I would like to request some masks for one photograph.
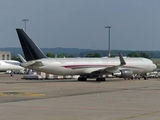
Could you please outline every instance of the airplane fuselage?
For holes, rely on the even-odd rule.
[[[30,66],[30,69],[34,69],[38,71],[45,71],[43,72],[59,75],[85,75],[89,74],[93,71],[96,71],[98,68],[98,70],[116,66],[120,64],[119,58],[42,58],[44,59],[34,60],[42,62],[43,65],[36,65]],[[144,58],[124,58],[125,62],[126,60],[126,65],[123,66],[118,69],[119,70],[125,69],[129,69],[133,71],[134,74],[141,74],[149,72],[155,69],[156,67],[156,66],[151,60]],[[103,72],[106,73],[108,72]]]

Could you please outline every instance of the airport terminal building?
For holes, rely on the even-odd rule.
[[[0,51],[0,60],[11,60],[11,52],[9,51]]]

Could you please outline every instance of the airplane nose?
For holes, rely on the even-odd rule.
[[[155,63],[153,68],[156,69],[157,67]]]

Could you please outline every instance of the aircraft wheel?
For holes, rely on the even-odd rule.
[[[101,79],[100,78],[96,78],[96,81],[101,81]]]
[[[11,77],[15,76],[11,74],[10,77]]]
[[[147,77],[144,77],[144,80],[147,80]]]
[[[102,78],[102,81],[106,81],[105,78]]]
[[[80,77],[79,76],[78,81],[87,81],[87,77]]]
[[[105,81],[105,78],[101,78],[100,77],[96,78],[96,81]]]

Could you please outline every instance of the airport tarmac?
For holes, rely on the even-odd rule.
[[[15,75],[14,77],[10,77],[6,74],[7,75],[0,75],[0,120],[158,120],[160,117],[160,79],[138,80],[127,80],[111,78],[107,78],[107,81],[103,82],[96,82],[94,78],[86,82],[80,82],[74,79],[70,80],[69,79],[57,80],[27,80],[21,79],[23,75]]]

